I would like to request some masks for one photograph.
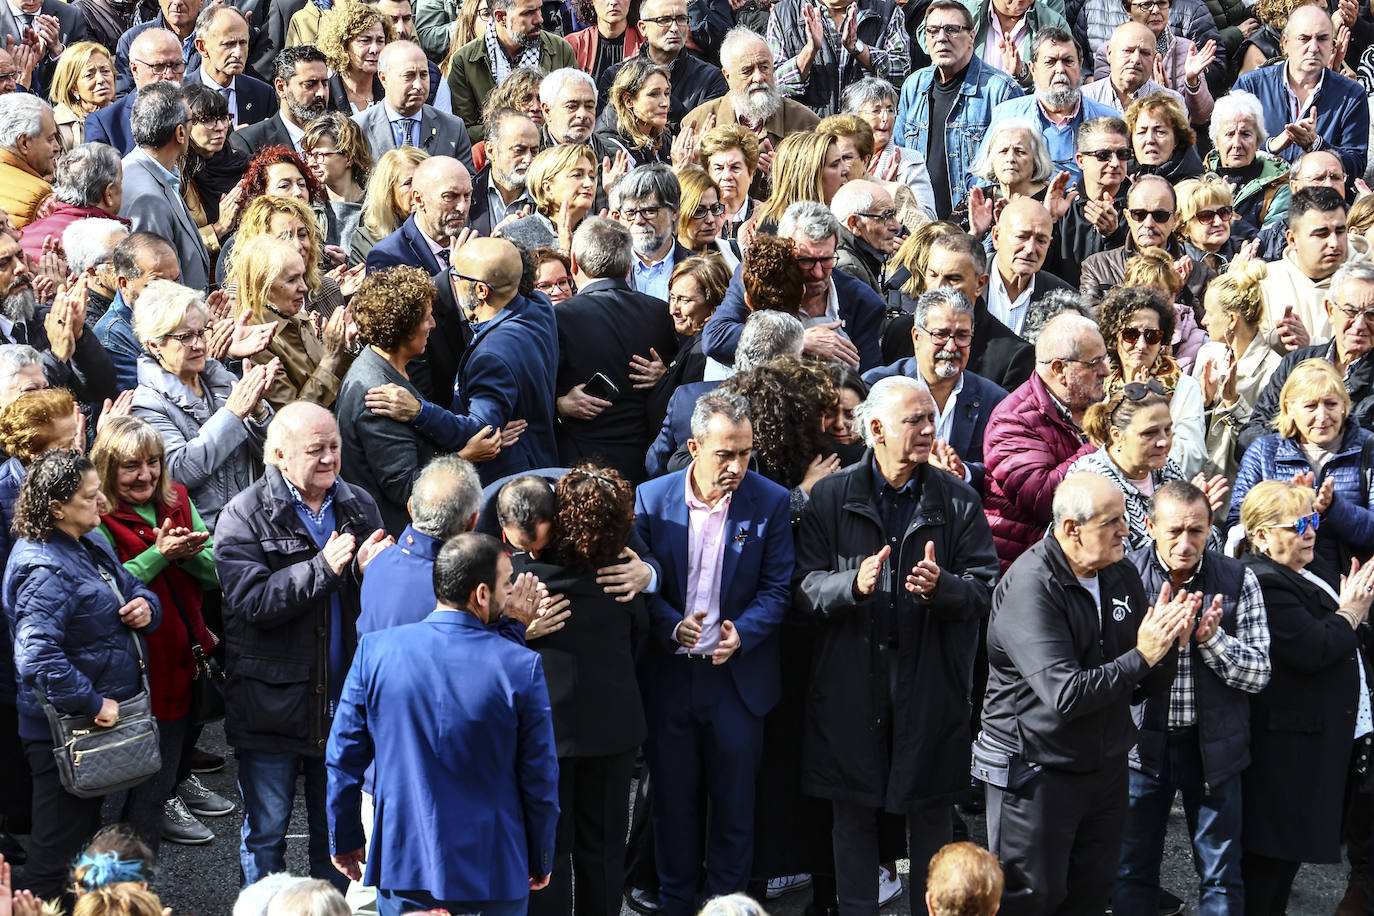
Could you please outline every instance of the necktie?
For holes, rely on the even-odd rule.
[[[231,97],[233,91],[232,87],[222,87],[219,90],[226,103],[231,122],[232,123],[236,120],[234,117],[234,109]]]
[[[450,266],[450,250],[446,247],[437,252],[437,259],[445,266]]]
[[[405,118],[400,120],[401,128],[401,138],[400,145],[405,146],[414,146],[414,128],[415,120],[410,118]]]
[[[16,344],[28,344],[28,339],[25,322],[17,322],[12,327],[11,336]]]

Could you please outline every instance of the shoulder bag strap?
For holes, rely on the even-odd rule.
[[[147,675],[147,667],[146,658],[142,643],[133,629],[126,627],[138,657],[140,672],[140,676],[145,694],[150,692]],[[117,597],[120,607],[124,606],[127,602],[113,574],[109,571],[98,561],[94,561],[99,574]]]

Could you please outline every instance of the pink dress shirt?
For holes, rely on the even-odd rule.
[[[720,637],[720,608],[721,580],[729,509],[733,493],[724,495],[712,508],[695,495],[693,488],[693,462],[685,476],[685,498],[689,511],[688,546],[688,572],[686,586],[684,617],[699,611],[707,611],[698,644],[690,650],[691,654],[709,654],[717,647]],[[676,654],[688,654],[689,650],[679,644]]]

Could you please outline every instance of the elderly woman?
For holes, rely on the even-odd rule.
[[[232,247],[263,236],[290,241],[295,245],[306,265],[305,281],[307,286],[306,309],[327,319],[344,306],[344,295],[337,280],[320,272],[320,265],[325,255],[324,237],[319,224],[311,210],[296,199],[275,195],[265,195],[253,200],[243,211],[236,234],[220,260],[219,268],[224,272],[220,282],[227,284],[233,270]]]
[[[369,178],[359,226],[348,249],[351,263],[365,263],[367,255],[375,243],[398,229],[411,214],[414,204],[411,192],[413,175],[416,166],[429,155],[416,147],[400,147],[386,152],[376,163]]]
[[[327,222],[326,243],[350,251],[363,214],[365,190],[373,162],[368,143],[360,127],[349,118],[338,112],[326,112],[309,123],[300,143],[304,158],[317,180],[325,189],[331,218]]]
[[[1170,456],[1188,476],[1201,471],[1205,456],[1204,409],[1200,387],[1192,377],[1183,373],[1175,360],[1164,353],[1164,345],[1173,339],[1176,317],[1172,304],[1159,292],[1138,287],[1120,286],[1111,291],[1101,304],[1099,323],[1113,370],[1104,387],[1109,397],[1131,381],[1159,380],[1169,400],[1174,429],[1173,445]]]
[[[1234,480],[1238,464],[1235,453],[1239,430],[1247,423],[1260,394],[1279,364],[1280,356],[1259,337],[1264,309],[1260,286],[1267,273],[1267,265],[1255,259],[1240,263],[1210,283],[1205,298],[1204,327],[1210,339],[1197,354],[1193,374],[1202,389],[1206,409],[1208,469]]]
[[[378,62],[383,46],[397,37],[390,19],[372,6],[359,0],[337,0],[321,17],[319,35],[315,44],[324,55],[331,71],[329,107],[348,116],[355,115],[384,98],[385,93],[378,75]]]
[[[1249,748],[1253,760],[1243,774],[1244,823],[1242,867],[1246,913],[1284,914],[1294,878],[1302,862],[1339,863],[1345,802],[1356,783],[1351,756],[1356,742],[1370,733],[1370,697],[1363,659],[1368,650],[1366,622],[1374,592],[1374,564],[1347,567],[1343,582],[1314,561],[1322,520],[1312,488],[1279,480],[1258,482],[1247,494],[1239,512],[1251,550],[1242,560],[1259,582],[1269,626],[1271,673],[1267,688],[1250,699],[1251,730]]]
[[[1274,432],[1258,439],[1243,453],[1238,470],[1228,522],[1233,525],[1238,521],[1247,492],[1262,480],[1303,480],[1316,489],[1315,506],[1324,523],[1316,544],[1318,559],[1329,570],[1345,570],[1350,556],[1365,557],[1374,549],[1374,507],[1361,465],[1366,442],[1372,434],[1349,419],[1351,400],[1340,374],[1326,359],[1314,358],[1298,363],[1282,387]]]
[[[209,317],[202,293],[169,281],[153,280],[142,291],[132,325],[135,337],[148,355],[139,359],[132,413],[149,421],[161,434],[166,446],[166,470],[171,479],[186,486],[211,531],[223,506],[258,477],[266,427],[274,411],[264,397],[278,369],[277,361],[247,369],[242,379],[236,379],[222,364],[205,356]]]
[[[573,913],[573,880],[576,875],[578,912],[609,913],[621,907],[630,788],[637,749],[646,736],[646,723],[635,678],[635,645],[649,625],[642,597],[627,604],[608,594],[598,580],[597,569],[618,564],[634,523],[634,487],[615,470],[585,464],[569,471],[556,484],[552,539],[536,561],[516,559],[516,572],[531,571],[554,593],[565,596],[571,616],[565,626],[529,640],[529,647],[539,653],[546,669],[559,767],[559,818],[550,885],[531,900],[531,914],[564,914]],[[605,800],[595,805],[574,802],[589,797]]]
[[[157,597],[118,563],[105,541],[94,534],[105,506],[100,479],[90,461],[74,450],[56,449],[36,459],[22,488],[15,509],[14,532],[18,538],[8,564],[3,603],[13,638],[18,694],[19,735],[32,773],[34,817],[24,884],[39,898],[57,898],[69,893],[69,868],[85,841],[100,825],[104,797],[78,798],[63,787],[53,755],[53,741],[44,707],[53,706],[58,714],[90,717],[100,726],[112,726],[119,717],[121,703],[144,691],[142,630],[157,630],[162,614]]]
[[[671,163],[671,133],[668,126],[670,98],[670,74],[668,68],[654,63],[647,56],[638,56],[627,61],[618,71],[608,94],[608,102],[615,114],[615,125],[594,130],[592,144],[599,158],[614,157],[621,151],[628,156],[633,167],[653,162]]]
[[[376,414],[364,405],[368,390],[388,384],[399,385],[417,400],[421,395],[410,381],[406,365],[424,352],[433,323],[432,306],[437,290],[425,270],[400,266],[368,275],[353,300],[352,310],[364,348],[346,374],[339,394],[337,411],[342,447],[342,465],[349,469],[349,478],[375,498],[388,533],[398,537],[410,520],[407,505],[413,482],[434,452],[434,446],[407,424]]]
[[[276,323],[276,331],[267,347],[252,357],[253,363],[264,364],[276,358],[281,367],[264,397],[277,410],[294,400],[307,400],[328,408],[334,403],[341,381],[353,359],[349,351],[348,330],[349,314],[346,308],[336,309],[329,317],[318,336],[304,315],[307,290],[306,264],[294,243],[269,236],[257,236],[240,244],[228,282],[236,291],[235,311],[238,316],[248,315],[251,324]]]
[[[1249,238],[1260,229],[1285,223],[1291,192],[1288,180],[1289,163],[1264,149],[1267,138],[1261,104],[1252,93],[1234,90],[1216,101],[1209,132],[1213,147],[1204,158],[1204,167],[1224,179],[1233,193],[1232,203],[1238,220],[1245,221],[1236,229],[1242,238]]]
[[[676,263],[670,281],[669,310],[678,339],[677,354],[668,370],[658,384],[657,392],[663,392],[664,407],[671,392],[683,384],[703,381],[707,358],[702,349],[702,329],[723,299],[730,282],[732,270],[723,260],[712,255],[689,257]]]
[[[1174,97],[1163,93],[1157,93],[1134,101],[1126,110],[1125,117],[1135,157],[1134,175],[1157,174],[1174,183],[1199,176],[1204,170],[1195,146],[1196,134],[1189,124],[1183,108]]]
[[[530,252],[536,263],[536,272],[534,289],[546,295],[555,306],[576,294],[577,288],[573,273],[572,261],[570,256],[552,247],[542,246]]]
[[[219,641],[206,625],[201,612],[206,592],[219,590],[208,531],[184,487],[164,473],[165,448],[160,434],[146,421],[133,416],[113,417],[101,430],[90,453],[106,503],[99,528],[124,568],[155,594],[165,614],[164,624],[148,637],[150,697],[154,716],[158,719],[163,766],[157,775],[130,791],[128,808],[142,819],[133,822],[142,840],[155,852],[163,833],[180,841],[208,842],[214,834],[196,820],[179,795],[194,795],[197,809],[225,814],[234,811],[234,805],[201,785],[190,769],[190,755],[201,730],[190,718],[192,682],[200,658],[208,658]]]
[[[54,70],[48,96],[53,106],[53,115],[58,127],[63,151],[70,150],[84,141],[84,117],[113,103],[116,93],[116,81],[112,55],[107,48],[93,41],[81,41],[69,45],[61,55]]]
[[[1054,175],[1053,162],[1040,132],[1025,119],[1009,118],[997,123],[987,135],[971,173],[972,177],[990,185],[993,198],[1005,200],[1023,196],[1043,201],[1050,182]]]
[[[719,188],[704,170],[697,168],[686,168],[677,171],[681,194],[676,230],[678,244],[698,254],[707,253],[719,255],[732,271],[739,264],[741,253],[735,241],[721,237],[720,232],[724,218],[725,206],[720,201]]]
[[[248,164],[248,157],[227,142],[232,126],[227,100],[220,93],[198,82],[185,85],[183,91],[189,113],[189,141],[179,189],[200,231],[201,239],[212,256],[220,251],[224,240],[229,236],[243,204],[249,200],[237,186]]]
[[[716,183],[725,211],[722,218],[720,234],[726,238],[734,238],[739,225],[749,219],[751,207],[755,203],[748,195],[758,167],[759,143],[754,134],[737,125],[722,125],[705,132],[699,144],[698,155],[701,166]]]
[[[1254,237],[1253,228],[1236,239],[1235,225],[1236,211],[1233,203],[1232,188],[1215,174],[1207,173],[1199,178],[1187,179],[1177,184],[1175,192],[1178,203],[1178,233],[1185,253],[1191,260],[1204,262],[1219,274],[1225,271],[1231,257],[1240,249],[1240,239]]]
[[[894,141],[893,134],[899,97],[893,85],[880,77],[868,76],[846,87],[842,95],[842,109],[845,113],[859,116],[871,126],[874,136],[874,152],[869,161],[867,171],[870,176],[900,182],[910,188],[922,209],[933,219],[935,215],[933,190],[925,158],[920,152],[900,146]]]
[[[530,247],[548,246],[571,253],[572,233],[591,210],[595,200],[598,170],[596,156],[591,147],[583,144],[560,144],[536,154],[526,173],[526,188],[536,208],[536,212],[508,224],[502,233],[503,237],[520,241]]]
[[[1192,309],[1178,302],[1178,298],[1184,286],[1184,280],[1177,272],[1173,259],[1167,250],[1154,245],[1138,251],[1127,259],[1122,285],[1150,289],[1163,293],[1174,306],[1174,329],[1170,342],[1170,353],[1185,373],[1191,373],[1197,353],[1208,339],[1204,330],[1198,325]]]

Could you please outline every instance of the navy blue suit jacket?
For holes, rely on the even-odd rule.
[[[246,73],[234,78],[234,93],[238,117],[235,126],[246,126],[259,123],[277,114],[280,109],[279,100],[273,86]],[[200,67],[187,72],[184,84],[188,85],[201,81]]]
[[[420,622],[363,635],[346,679],[326,750],[328,780],[327,811],[332,853],[343,853],[365,846],[360,812],[364,773],[375,762],[373,847],[367,850],[365,882],[382,890],[424,890],[440,901],[506,901],[526,898],[530,875],[551,873],[558,816],[558,769],[550,703],[540,655],[512,642],[465,611],[437,610]],[[434,826],[437,811],[455,828],[429,831],[438,841],[415,843],[418,825]]]
[[[838,301],[838,313],[844,324],[843,329],[859,352],[861,372],[882,366],[881,337],[885,308],[884,300],[866,284],[836,269],[831,275]],[[708,321],[703,331],[703,347],[705,354],[727,365],[733,365],[735,349],[750,311],[746,303],[741,278],[741,268],[737,268],[723,301]]]
[[[995,383],[966,369],[963,373],[963,387],[958,398],[948,443],[965,463],[971,475],[969,483],[979,494],[983,492],[984,468],[983,449],[986,426],[993,409],[1008,395],[1007,391]],[[900,375],[915,379],[920,376],[915,356],[864,373],[863,380],[869,386],[884,378]]]
[[[778,628],[792,600],[790,581],[795,563],[788,490],[753,471],[746,472],[732,497],[727,516],[720,600],[720,619],[732,621],[740,637],[740,647],[726,663],[742,702],[755,716],[763,716],[776,704],[781,694]],[[686,616],[689,511],[684,496],[689,468],[643,483],[637,488],[635,529],[658,561],[661,573],[658,592],[649,603],[650,631],[641,657],[640,675],[646,694],[651,696],[664,665],[680,646],[673,638],[674,629]]]
[[[687,442],[691,435],[691,417],[697,401],[701,395],[713,390],[721,384],[721,380],[685,383],[675,390],[670,398],[662,426],[646,455],[645,466],[649,477],[657,477],[667,472],[669,459]]]
[[[444,267],[434,255],[416,222],[415,215],[410,215],[399,229],[376,243],[366,258],[366,272],[370,273],[395,266],[406,266],[419,267],[431,275],[439,273]]]
[[[1307,105],[1316,108],[1315,128],[1321,140],[1321,148],[1335,152],[1342,160],[1347,176],[1362,176],[1367,165],[1370,116],[1366,94],[1360,83],[1329,69],[1324,74],[1320,91]],[[1244,74],[1237,81],[1234,88],[1256,94],[1263,109],[1266,133],[1271,137],[1277,136],[1292,119],[1286,80],[1286,62],[1282,61]],[[1291,143],[1277,155],[1293,163],[1305,151]]]
[[[111,104],[87,115],[84,120],[83,131],[84,141],[104,143],[116,149],[122,157],[132,151],[135,145],[132,135],[130,118],[133,104],[138,94],[136,90]]]

